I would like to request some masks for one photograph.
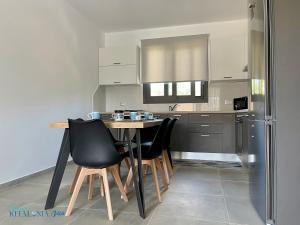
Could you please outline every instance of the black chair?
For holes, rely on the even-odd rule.
[[[155,126],[153,127],[152,127],[141,129],[140,133],[141,143],[143,145],[151,145],[151,141],[152,143],[154,139],[157,132],[159,128],[159,126]],[[132,138],[132,142],[135,143],[136,143],[136,135]]]
[[[163,151],[162,153],[164,170],[166,173],[166,178],[169,184],[169,176],[172,175],[173,175],[173,166],[172,159],[170,151],[170,144],[172,132],[175,124],[178,119],[174,118],[169,123],[167,127],[165,135],[162,143],[162,147]]]
[[[130,169],[130,163],[129,159],[125,157],[127,155],[123,155],[127,152],[125,148],[128,147],[128,142],[126,141],[121,141],[116,139],[108,128],[107,127],[108,133],[109,133],[112,140],[117,150],[120,154],[123,159],[124,159],[126,167],[129,169]]]
[[[141,145],[142,164],[143,166],[145,165],[150,167],[152,171],[153,181],[154,181],[158,199],[161,203],[161,197],[159,185],[157,177],[157,173],[156,166],[160,172],[165,188],[168,188],[168,184],[159,158],[162,154],[162,145],[167,126],[170,120],[169,118],[165,118],[159,127],[159,128],[153,140],[150,145]],[[128,187],[131,183],[133,175],[132,167],[129,171],[127,179],[124,188],[125,192],[127,192],[128,188]],[[134,154],[135,160],[135,166],[137,166],[137,149],[136,147],[132,149]]]
[[[113,216],[111,202],[107,171],[111,172],[120,191],[123,197],[124,201],[128,201],[127,197],[122,185],[118,170],[118,166],[122,159],[122,158],[116,149],[109,133],[104,123],[100,120],[89,120],[91,121],[73,120],[69,119],[70,145],[73,160],[79,167],[79,172],[71,199],[65,215],[68,216],[71,214],[73,208],[84,179],[86,176],[93,175],[99,175],[100,180],[103,179],[104,188],[108,211],[109,220],[113,220]]]

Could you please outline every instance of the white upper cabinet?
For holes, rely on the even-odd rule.
[[[248,49],[247,40],[247,36],[243,34],[237,35],[233,35],[218,37],[211,37],[210,42],[211,47],[210,66],[210,80],[214,81],[229,80],[239,80],[248,79],[247,65],[248,63],[248,54],[247,47]]]
[[[124,46],[120,47],[100,48],[99,51],[99,85],[112,85],[133,84],[138,84],[140,81],[140,51],[139,47],[135,46]]]

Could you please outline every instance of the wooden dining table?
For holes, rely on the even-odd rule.
[[[155,120],[134,121],[128,120],[119,121],[109,120],[103,120],[107,128],[118,129],[124,129],[124,133],[128,144],[128,151],[129,151],[131,167],[133,168],[133,178],[136,196],[138,205],[139,213],[142,218],[145,218],[145,205],[144,196],[143,173],[142,167],[141,146],[141,142],[140,129],[147,128],[160,125],[163,120],[157,119]],[[61,182],[70,153],[70,147],[69,126],[67,122],[55,122],[49,124],[49,128],[55,128],[64,129],[64,133],[62,142],[56,164],[54,172],[48,194],[45,206],[45,210],[53,208],[55,203]],[[134,162],[134,157],[131,145],[131,140],[129,132],[129,129],[135,129],[136,131],[137,156],[138,162],[138,166],[137,168],[138,172],[136,177]]]

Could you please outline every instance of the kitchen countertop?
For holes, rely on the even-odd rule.
[[[197,114],[201,113],[206,114],[204,113],[209,114],[230,114],[243,113],[241,112],[245,113],[249,111],[244,110],[242,111],[168,111],[154,112],[151,113],[155,114],[193,114],[193,113]],[[101,114],[111,114],[114,112],[101,112]]]
[[[234,114],[238,112],[235,111],[168,111],[164,112],[153,112],[151,113],[158,114],[195,114],[193,113],[198,114]]]

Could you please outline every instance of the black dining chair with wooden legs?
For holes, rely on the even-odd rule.
[[[69,119],[70,145],[71,153],[74,163],[78,165],[76,176],[77,176],[76,183],[73,188],[73,192],[67,209],[65,215],[70,216],[79,192],[85,177],[90,175],[95,176],[99,176],[101,181],[103,178],[103,183],[108,213],[109,220],[113,220],[113,216],[108,178],[108,172],[111,172],[125,202],[129,201],[123,187],[118,170],[118,166],[122,159],[120,155],[117,151],[113,143],[105,125],[101,120],[79,121]]]
[[[178,119],[174,118],[168,123],[162,144],[163,151],[162,152],[162,158],[163,166],[166,178],[168,182],[168,185],[170,182],[170,176],[174,175],[173,174],[172,157],[171,158],[170,145],[172,132],[175,124]]]
[[[158,169],[162,178],[164,185],[166,189],[168,188],[168,184],[165,176],[165,172],[162,167],[161,164],[159,157],[162,155],[162,143],[166,129],[168,122],[169,124],[170,118],[165,118],[159,127],[157,132],[151,145],[141,145],[142,161],[142,165],[146,165],[150,167],[152,171],[152,176],[156,191],[159,202],[162,202],[161,198],[160,187],[158,180],[157,169]],[[131,167],[130,169],[124,187],[126,194],[131,183],[133,176],[133,171]],[[135,167],[139,166],[138,165],[137,158],[137,149],[133,147],[133,151],[135,159]]]
[[[125,148],[126,148],[128,144],[124,141],[120,141],[116,140],[112,133],[111,133],[110,129],[107,128],[109,134],[114,144],[114,145],[121,156],[126,152]],[[88,198],[90,200],[92,200],[93,196],[94,182],[95,176],[93,175],[88,175],[86,181],[87,179],[87,184],[89,185]],[[74,187],[80,171],[80,167],[78,167],[76,171],[75,176],[70,189],[70,194],[72,194],[74,189]],[[122,157],[123,161],[124,161],[126,166],[129,171],[130,168],[130,160],[126,157]],[[103,182],[101,178],[99,181],[100,183],[101,191],[100,193],[103,198],[104,196]],[[119,164],[119,174],[120,172],[121,161]],[[85,121],[82,119],[77,119],[77,120],[81,121]]]

